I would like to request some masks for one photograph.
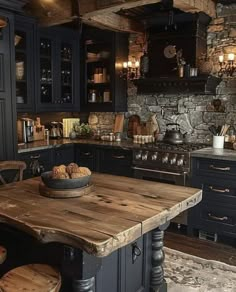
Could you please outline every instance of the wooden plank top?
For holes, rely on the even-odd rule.
[[[9,185],[0,188],[0,221],[4,222],[35,237],[42,242],[59,242],[83,249],[90,254],[101,257],[105,256],[117,249],[130,243],[146,233],[170,220],[185,210],[199,203],[202,198],[202,191],[194,188],[172,185],[136,179],[105,174],[92,173],[92,183],[94,187],[92,192],[84,196],[76,198],[58,199],[44,197],[39,194],[39,189],[40,177],[26,180]]]

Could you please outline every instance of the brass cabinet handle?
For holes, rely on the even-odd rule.
[[[87,156],[91,155],[91,152],[82,152],[83,155]]]
[[[210,213],[208,213],[208,218],[209,216],[212,220],[213,219],[220,221],[223,221],[228,220],[228,217],[226,216],[221,217],[215,216]]]
[[[213,165],[210,165],[209,168],[217,170],[226,171],[230,171],[231,168],[229,167],[217,167]]]
[[[227,189],[217,189],[212,186],[209,186],[209,190],[210,189],[213,191],[221,193],[229,193],[230,191],[230,190],[226,188]]]
[[[125,156],[123,155],[118,156],[120,155],[112,155],[112,158],[119,159],[125,159]]]
[[[39,159],[40,158],[40,154],[36,155],[34,155],[30,156],[30,159]]]

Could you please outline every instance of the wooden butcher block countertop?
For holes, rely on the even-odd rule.
[[[19,182],[6,186],[0,188],[0,220],[8,224],[33,236],[42,242],[59,242],[80,248],[91,254],[100,257],[106,256],[115,250],[124,246],[130,243],[149,231],[163,224],[185,210],[192,207],[200,202],[202,198],[202,191],[197,189],[123,177],[104,174],[92,173],[93,192],[79,198],[56,199],[48,198],[40,195],[38,189],[41,178],[39,177]]]

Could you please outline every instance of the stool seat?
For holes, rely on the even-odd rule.
[[[1,264],[5,261],[7,254],[7,253],[6,249],[2,246],[0,246],[0,264]]]
[[[61,286],[61,277],[59,271],[52,267],[48,265],[40,264],[31,264],[27,265],[21,266],[11,270],[4,275],[0,280],[0,292],[18,292],[22,291],[27,292],[58,292]]]

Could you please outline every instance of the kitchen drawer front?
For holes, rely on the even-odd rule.
[[[76,148],[76,164],[77,162],[79,166],[87,167],[91,170],[93,171],[97,171],[97,165],[96,167],[97,159],[96,150],[94,147],[85,145],[81,146],[82,145],[77,145]]]
[[[231,234],[235,234],[236,237],[236,213],[235,208],[229,208],[223,205],[217,204],[219,205],[213,205],[211,201],[200,204],[199,208],[198,210],[200,211],[199,215],[199,219],[195,218],[195,220],[197,219],[199,228],[205,230],[203,229],[208,230],[214,233],[225,234],[229,233]]]
[[[100,171],[103,172],[117,175],[128,176],[132,176],[132,151],[130,150],[116,149],[101,149],[100,152]]]
[[[236,187],[229,184],[226,184],[225,181],[220,182],[220,180],[216,182],[212,182],[204,183],[203,186],[203,201],[208,200],[221,203],[224,204],[234,205],[236,208]]]
[[[236,176],[236,161],[228,161],[213,159],[205,159],[197,158],[192,160],[193,164],[193,175],[204,176],[206,175],[210,177],[211,177],[232,178],[233,180]]]

